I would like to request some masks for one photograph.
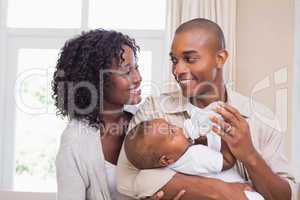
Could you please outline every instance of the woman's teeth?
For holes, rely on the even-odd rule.
[[[140,88],[136,88],[134,89],[130,89],[130,93],[133,94],[138,94],[142,91],[141,90]]]

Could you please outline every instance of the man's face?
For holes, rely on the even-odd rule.
[[[205,98],[205,94],[209,91],[211,91],[214,84],[216,78],[217,68],[217,52],[214,44],[211,37],[210,38],[209,33],[204,30],[198,29],[194,30],[191,30],[178,33],[175,36],[172,45],[170,55],[172,63],[172,71],[182,90],[184,97],[192,97]]]

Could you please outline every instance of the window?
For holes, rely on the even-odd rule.
[[[53,75],[53,71],[58,53],[58,49],[20,49],[18,52],[18,74],[16,96],[17,103],[15,128],[16,132],[15,147],[15,164],[14,189],[21,191],[21,190],[52,191],[56,191],[55,176],[55,160],[56,150],[58,146],[58,140],[61,130],[63,130],[67,122],[56,117],[53,102],[51,96],[51,86],[49,81]]]
[[[8,0],[8,9],[7,26],[14,28],[80,28],[81,24],[81,0],[41,0]]]
[[[0,189],[12,189],[18,191],[43,192],[56,192],[55,169],[55,157],[59,143],[60,136],[67,122],[56,116],[51,95],[50,83],[58,55],[59,50],[66,40],[83,31],[92,28],[99,28],[116,29],[135,38],[141,49],[138,60],[143,81],[142,86],[142,97],[144,98],[158,88],[152,83],[161,83],[162,77],[161,68],[163,60],[165,17],[166,0],[132,0],[128,1],[106,0],[26,0],[0,0],[0,67],[1,71],[0,90],[0,95],[6,98],[0,99],[0,109],[4,111],[0,113],[0,138]]]
[[[94,28],[101,27],[117,29],[158,29],[164,29],[165,25],[165,3],[160,0],[131,0],[127,1],[113,0],[108,1],[106,0],[91,0],[89,4],[89,27]]]

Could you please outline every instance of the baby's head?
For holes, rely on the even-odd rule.
[[[169,123],[163,119],[154,119],[150,121],[146,121],[142,122],[133,128],[128,134],[125,139],[125,151],[128,159],[136,168],[141,169],[147,169],[165,167],[175,162],[187,149],[190,145],[189,141],[185,136],[182,129],[173,125]]]

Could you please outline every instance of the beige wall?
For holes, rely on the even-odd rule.
[[[236,90],[245,95],[250,96],[252,90],[257,83],[268,76],[270,76],[271,86],[254,95],[255,99],[261,102],[271,108],[276,113],[276,106],[275,93],[281,88],[287,88],[288,94],[288,119],[287,130],[285,134],[286,152],[289,159],[291,158],[291,151],[290,147],[291,141],[291,104],[292,100],[291,96],[292,88],[293,49],[294,37],[294,0],[237,0],[237,59],[236,84],[235,86]],[[288,82],[285,84],[274,85],[274,72],[284,67],[288,67]]]

